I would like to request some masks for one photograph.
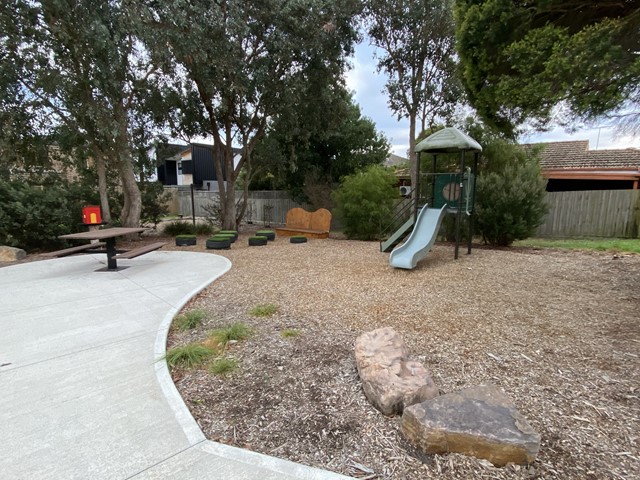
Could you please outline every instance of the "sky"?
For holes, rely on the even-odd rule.
[[[394,114],[388,109],[386,95],[383,91],[385,80],[385,75],[376,73],[376,62],[373,56],[374,49],[366,41],[356,46],[355,53],[351,60],[353,67],[346,75],[347,88],[354,92],[354,99],[360,106],[363,116],[367,117],[374,121],[378,130],[384,133],[391,145],[392,153],[403,157],[407,156],[409,132],[409,119],[398,120]],[[590,150],[599,149],[640,148],[640,137],[622,137],[616,138],[614,129],[609,126],[603,125],[598,127],[582,129],[572,133],[568,133],[562,128],[556,128],[544,133],[532,133],[520,138],[521,143],[529,143],[576,140],[589,140],[589,146]]]

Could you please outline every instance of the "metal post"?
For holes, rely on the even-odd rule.
[[[436,177],[437,159],[437,155],[435,154],[433,155],[432,168],[432,190],[430,206],[431,205],[435,207],[435,193]]]
[[[195,212],[195,206],[194,191],[194,187],[193,182],[190,186],[191,196],[192,217],[193,224],[194,226],[196,225]]]
[[[117,253],[115,247],[115,237],[111,238],[105,238],[106,243],[107,259],[107,270],[117,270],[117,261],[115,257]]]
[[[460,182],[459,183],[459,193],[458,207],[456,217],[455,249],[454,259],[458,259],[460,238],[460,234],[462,211],[462,202],[464,195],[464,181],[463,181],[465,158],[465,153],[466,152],[462,151],[460,164],[459,175]]]
[[[479,154],[475,151],[474,156],[473,179],[471,189],[472,187],[471,198],[471,214],[468,219],[469,223],[468,242],[468,250],[467,254],[470,254],[472,249],[472,239],[474,223],[475,213],[475,204],[476,184],[478,161]]]
[[[418,206],[420,199],[420,172],[421,156],[421,152],[418,152],[416,159],[417,163],[416,168],[417,172],[416,173],[416,184],[414,187],[414,225],[417,221],[418,211]]]

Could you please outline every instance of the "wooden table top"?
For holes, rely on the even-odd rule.
[[[66,239],[75,239],[96,240],[100,240],[137,233],[140,233],[148,229],[146,228],[136,228],[115,227],[109,228],[84,232],[61,235],[57,238]]]

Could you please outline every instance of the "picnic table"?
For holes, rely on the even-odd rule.
[[[107,264],[107,270],[112,271],[117,269],[117,258],[132,258],[157,249],[166,244],[166,242],[160,242],[156,243],[118,254],[116,248],[116,238],[119,237],[144,232],[147,228],[136,228],[114,227],[103,229],[62,235],[57,238],[64,239],[73,239],[82,240],[99,241],[99,243],[92,243],[76,247],[72,247],[58,252],[52,252],[55,254],[67,254],[66,252],[73,253],[85,250],[90,250],[102,245],[106,246]]]

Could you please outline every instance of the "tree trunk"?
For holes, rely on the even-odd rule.
[[[236,224],[235,191],[235,181],[228,179],[226,187],[226,192],[220,196],[221,200],[224,198],[224,202],[221,207],[222,213],[222,228],[225,230],[236,230],[238,225]]]
[[[410,172],[411,184],[413,188],[412,196],[415,198],[418,193],[415,190],[415,188],[418,184],[417,179],[419,168],[417,161],[417,156],[415,152],[416,138],[415,132],[416,128],[416,117],[415,113],[411,113],[409,117],[410,121],[409,144],[409,158]]]
[[[111,216],[108,196],[107,189],[106,170],[104,158],[101,154],[96,154],[95,158],[98,181],[98,186],[101,208],[102,220],[106,223],[111,223]]]
[[[137,183],[130,157],[126,157],[121,159],[118,163],[119,167],[119,172],[123,191],[124,201],[121,217],[122,226],[127,227],[138,227],[140,224],[142,202],[140,190]]]

